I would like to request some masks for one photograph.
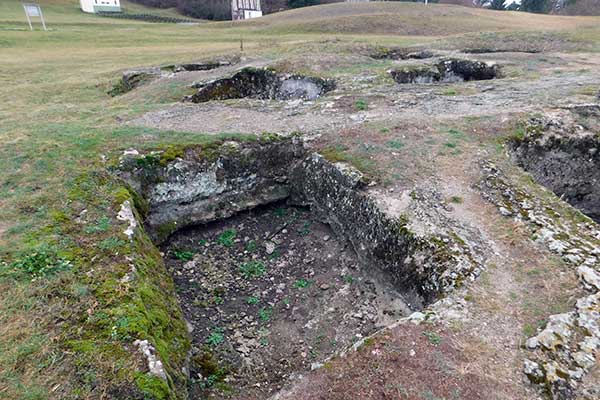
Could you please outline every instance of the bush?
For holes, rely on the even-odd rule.
[[[132,2],[143,5],[151,7],[162,8],[169,8],[176,7],[177,5],[177,0],[131,0]]]
[[[231,20],[231,2],[228,0],[177,0],[177,9],[184,14],[195,18],[215,20]]]
[[[522,0],[520,10],[523,11],[535,13],[544,13],[548,12],[550,8],[550,4],[548,0]]]
[[[291,8],[297,8],[311,6],[320,4],[318,0],[288,0],[288,6]]]

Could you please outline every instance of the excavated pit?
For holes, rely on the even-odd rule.
[[[436,64],[408,66],[389,71],[392,77],[398,84],[419,84],[442,83],[448,83],[479,80],[488,80],[500,77],[500,69],[496,64],[470,60],[452,59],[445,59]]]
[[[114,96],[123,94],[133,90],[149,82],[164,76],[175,73],[194,71],[207,71],[230,65],[236,61],[224,60],[219,61],[213,61],[182,64],[175,64],[158,67],[151,67],[128,70],[123,72],[121,78],[116,82],[108,93],[109,95]]]
[[[202,382],[212,375],[247,395],[251,393],[260,398],[280,388],[293,373],[309,370],[339,350],[410,313],[410,309],[401,294],[379,273],[362,268],[359,259],[347,242],[338,239],[333,231],[309,210],[290,206],[283,203],[243,212],[229,219],[178,232],[162,248],[166,255],[166,263],[174,278],[185,317],[193,327],[193,358],[192,377]],[[203,398],[214,390],[193,384],[191,398]],[[191,261],[181,260],[183,252],[195,253]]]
[[[600,106],[593,104],[573,107],[554,116],[549,115],[530,119],[522,130],[510,142],[509,149],[512,157],[517,164],[530,173],[535,180],[596,221],[600,223],[600,136]]]
[[[226,142],[218,145],[194,146],[143,155],[132,154],[121,162],[120,175],[147,202],[146,229],[160,247],[178,289],[179,300],[190,329],[193,345],[190,367],[192,399],[213,395],[231,398],[264,398],[279,389],[293,376],[319,366],[337,352],[376,330],[436,300],[464,276],[452,269],[459,263],[448,249],[449,239],[420,237],[411,232],[405,220],[391,217],[382,212],[366,191],[361,174],[349,165],[331,163],[316,153],[309,153],[296,138],[253,143]]]
[[[419,59],[426,59],[435,57],[435,53],[429,50],[408,49],[398,48],[378,47],[367,54],[372,58],[380,60],[396,60]]]
[[[268,69],[256,68],[245,68],[230,77],[216,80],[206,83],[194,85],[199,91],[185,99],[189,102],[200,103],[215,100],[223,100],[245,98],[284,100],[297,99],[314,100],[328,92],[335,89],[335,82],[331,80],[292,74],[279,74]]]

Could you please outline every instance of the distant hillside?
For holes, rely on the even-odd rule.
[[[240,22],[240,26],[279,31],[283,33],[325,33],[348,34],[374,34],[420,36],[445,36],[472,32],[511,31],[552,31],[575,28],[587,25],[592,26],[597,23],[597,19],[581,17],[555,16],[522,12],[496,11],[485,9],[442,4],[428,4],[405,2],[368,2],[364,3],[340,3],[296,9],[266,16],[262,18]]]

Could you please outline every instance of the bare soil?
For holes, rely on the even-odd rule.
[[[338,240],[328,226],[320,222],[307,210],[279,205],[254,210],[224,221],[184,231],[172,238],[164,248],[168,266],[175,280],[184,314],[193,329],[194,349],[192,374],[198,383],[192,387],[194,398],[205,396],[231,398],[264,398],[278,389],[295,373],[303,372],[317,366],[337,351],[408,314],[411,310],[402,297],[383,277],[358,261],[352,249]]]

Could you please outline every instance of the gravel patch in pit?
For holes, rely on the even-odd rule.
[[[192,378],[196,382],[191,389],[192,398],[211,396],[234,398],[262,398],[281,388],[292,375],[308,371],[324,363],[329,356],[380,328],[410,313],[409,305],[376,268],[364,268],[347,242],[338,240],[328,225],[322,223],[308,209],[276,204],[251,210],[222,221],[180,231],[162,246],[167,264],[177,285],[182,309],[193,330]]]

